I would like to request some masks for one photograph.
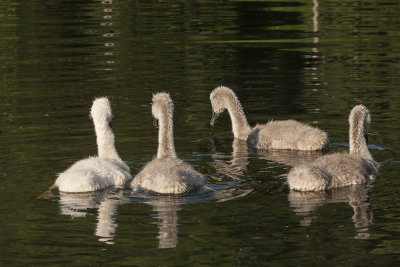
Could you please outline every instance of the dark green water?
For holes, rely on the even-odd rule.
[[[379,1],[368,0],[362,1],[339,0],[325,1],[184,1],[13,1],[5,0],[0,5],[0,265],[46,265],[227,266],[258,265],[281,266],[318,265],[352,266],[357,265],[394,266],[400,262],[400,89],[400,4],[397,0]],[[273,152],[260,155],[233,141],[229,117],[223,114],[212,132],[209,125],[211,114],[209,95],[212,89],[222,84],[229,86],[237,92],[251,125],[273,119],[296,119],[317,126],[329,132],[331,144],[325,153],[348,150],[348,113],[354,105],[362,103],[370,109],[372,118],[369,140],[371,154],[382,165],[376,181],[370,186],[318,194],[304,194],[288,191],[285,175],[296,162],[319,157],[318,153]],[[57,175],[79,159],[96,154],[94,131],[88,116],[93,97],[109,95],[115,118],[113,125],[118,153],[130,165],[133,176],[156,154],[157,129],[153,127],[150,106],[152,92],[169,91],[175,104],[175,144],[178,155],[208,177],[208,186],[214,190],[200,195],[177,198],[132,195],[128,189],[83,196],[57,195],[47,201],[36,198],[54,182]]]

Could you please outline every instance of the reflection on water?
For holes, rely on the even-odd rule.
[[[222,187],[214,186],[215,190],[212,196],[220,202],[224,202],[243,197],[253,192],[253,189],[240,188],[243,182],[242,177],[246,174],[249,157],[248,147],[245,141],[237,139],[234,139],[232,143],[232,151],[231,155],[227,155],[224,153],[218,152],[216,144],[215,139],[211,138],[210,140],[212,147],[213,154],[211,156],[214,162],[213,166],[219,174],[231,178],[234,182],[229,181],[225,181],[220,177],[211,177],[216,181],[220,183],[228,183],[221,186]]]
[[[353,185],[355,186],[344,187],[329,191],[307,192],[290,190],[288,198],[290,205],[298,215],[302,216],[304,217],[300,221],[300,226],[310,226],[316,217],[313,212],[319,207],[331,203],[348,203],[353,209],[353,214],[352,218],[355,227],[358,233],[355,239],[365,239],[369,238],[368,227],[373,223],[373,213],[370,207],[368,192],[368,186],[362,185]]]
[[[257,150],[253,152],[260,156],[260,158],[268,161],[272,161],[281,164],[292,167],[297,165],[311,162],[322,156],[322,151],[307,151],[285,150]]]
[[[71,194],[60,192],[60,197],[59,201],[61,214],[65,215],[69,215],[72,217],[85,217],[88,209],[97,208],[99,203],[102,199],[106,191],[102,191],[100,192]]]
[[[128,201],[123,197],[122,192],[102,191],[100,192],[77,194],[60,193],[60,198],[59,202],[60,206],[61,214],[73,217],[85,217],[89,209],[97,209],[97,222],[94,234],[99,237],[99,240],[108,244],[114,244],[113,240],[115,236],[118,225],[116,218],[118,214],[118,206]],[[153,210],[157,213],[159,232],[158,236],[159,242],[159,248],[172,248],[177,246],[177,227],[178,217],[177,213],[181,208],[182,198],[171,196],[152,196],[145,203],[153,207]]]
[[[150,205],[157,214],[153,215],[157,218],[158,222],[156,223],[159,229],[157,238],[159,239],[159,243],[158,248],[173,248],[177,246],[178,242],[178,211],[184,210],[183,208],[185,204],[191,203],[204,202],[215,200],[219,202],[225,202],[243,197],[254,191],[251,189],[244,189],[237,187],[222,187],[216,189],[206,188],[200,191],[196,194],[183,196],[163,195],[159,195],[144,193],[134,193],[135,198],[132,202],[144,201],[144,203]]]
[[[107,49],[107,51],[103,54],[108,57],[109,57],[106,61],[107,65],[107,67],[103,70],[109,71],[113,70],[112,65],[116,62],[111,58],[110,57],[114,55],[112,48],[116,45],[115,44],[112,40],[114,36],[113,30],[111,28],[113,25],[113,21],[112,23],[113,16],[112,14],[113,10],[112,6],[113,2],[112,0],[104,0],[100,3],[107,6],[103,9],[104,15],[103,17],[104,21],[99,24],[107,29],[107,32],[102,35],[106,40],[107,41],[103,44]]]
[[[217,151],[216,143],[214,139],[210,139],[210,140],[214,154],[212,156],[214,163],[214,168],[220,173],[235,180],[241,181],[241,178],[246,172],[249,159],[249,153],[259,156],[258,158],[292,167],[297,165],[311,162],[322,156],[323,152],[321,151],[307,151],[285,150],[265,150],[249,147],[245,141],[237,139],[234,139],[232,143],[232,152],[230,156]]]
[[[118,205],[122,204],[124,201],[119,193],[113,193],[105,191],[101,191],[101,192],[69,194],[60,192],[60,198],[59,202],[62,215],[69,215],[72,217],[85,217],[88,209],[97,209],[98,211],[95,235],[99,237],[99,240],[108,244],[113,244],[113,240],[115,236],[118,225],[116,222],[117,210]]]
[[[318,16],[319,18],[318,7],[319,5],[318,0],[313,0],[313,9],[312,7],[313,15],[313,32],[316,33],[319,31],[319,27]],[[314,36],[314,46],[312,50],[315,54],[316,53],[318,52],[318,48],[315,45],[319,43],[319,38],[318,36]]]
[[[1,29],[0,34],[0,146],[2,150],[0,157],[0,265],[58,265],[78,262],[82,265],[104,265],[120,260],[116,265],[261,265],[295,265],[305,260],[304,265],[326,265],[334,261],[339,265],[364,265],[368,261],[383,265],[399,258],[399,202],[398,198],[400,158],[400,106],[399,43],[400,5],[399,0],[375,1],[308,0],[286,1],[131,1],[4,1],[0,2]],[[313,155],[297,155],[287,151],[252,151],[231,140],[224,146],[209,147],[209,89],[222,84],[236,88],[250,124],[271,119],[292,119],[312,123],[328,132],[332,142],[348,142],[347,112],[356,104],[362,103],[370,107],[374,117],[374,130],[369,139],[374,145],[390,149],[372,151],[378,162],[385,162],[372,190],[357,192],[308,193],[290,192],[289,197],[292,207],[301,217],[289,210],[284,179],[276,179],[298,160],[312,160]],[[151,111],[147,107],[151,94],[159,90],[167,90],[176,98],[176,149],[208,177],[209,191],[174,201],[169,200],[150,206],[154,199],[147,196],[136,201],[109,191],[85,197],[61,194],[59,203],[32,200],[54,182],[55,174],[64,169],[71,159],[94,153],[93,129],[87,120],[87,105],[96,96],[108,95],[115,103],[118,152],[132,166],[133,175],[154,152],[154,129],[151,124]],[[337,217],[348,218],[351,228],[356,227],[360,238],[371,235],[371,239],[360,242],[353,240],[353,231],[342,233],[341,238],[332,238],[337,232],[323,231],[336,223],[328,214],[320,215],[332,206],[342,206],[336,213]],[[191,226],[185,218],[187,211],[196,222],[196,240],[192,231],[180,230]],[[220,123],[221,136],[231,136],[231,122]],[[74,228],[86,219],[91,222],[88,233]],[[310,227],[298,227],[291,232],[279,225],[299,223]],[[260,215],[264,199],[268,200],[273,213],[266,210]],[[373,220],[367,196],[373,201]],[[328,153],[343,149],[329,146]],[[159,250],[158,246],[175,248],[170,250]],[[97,240],[116,243],[110,246]],[[125,211],[124,198],[130,203]],[[312,241],[303,237],[307,231]]]
[[[96,228],[95,235],[101,238],[98,240],[104,242],[108,244],[113,244],[113,239],[116,233],[118,225],[116,222],[117,210],[118,205],[121,204],[121,200],[113,198],[115,197],[106,196],[100,204],[98,208],[98,212]]]
[[[202,190],[197,194],[185,196],[158,195],[141,192],[134,193],[134,198],[131,197],[132,192],[125,196],[123,191],[108,190],[89,193],[60,193],[59,205],[61,214],[70,216],[74,218],[85,217],[90,209],[97,209],[97,221],[94,233],[99,239],[99,241],[109,244],[114,244],[114,240],[118,226],[117,219],[119,205],[129,203],[136,204],[141,201],[152,207],[158,222],[156,223],[159,229],[157,238],[159,239],[159,248],[173,248],[177,246],[178,240],[178,211],[180,211],[185,203],[191,203],[215,200],[222,202],[240,198],[252,192],[254,190],[248,190],[232,187],[234,188],[222,188],[218,190],[214,190],[209,188]]]
[[[159,239],[159,248],[173,248],[177,246],[178,240],[178,227],[178,217],[177,213],[180,209],[182,199],[172,196],[168,196],[162,197],[159,196],[152,199],[144,203],[151,205],[156,213],[157,212],[158,223],[157,224],[159,228],[159,233],[157,238]]]
[[[233,150],[231,156],[226,155],[223,153],[217,152],[217,150],[214,139],[210,139],[214,154],[212,156],[214,163],[214,167],[218,172],[227,176],[235,180],[241,181],[242,179],[239,177],[243,176],[247,169],[248,161],[248,148],[246,142],[238,139],[234,139],[232,146]]]

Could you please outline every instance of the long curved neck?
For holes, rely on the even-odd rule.
[[[165,116],[161,116],[159,120],[159,128],[158,145],[158,149],[157,158],[160,159],[170,157],[177,158],[174,145],[173,136],[173,121],[172,110],[170,109],[163,114]]]
[[[237,95],[232,94],[227,99],[227,108],[231,119],[232,125],[232,130],[235,138],[238,138],[243,140],[247,140],[247,138],[251,130],[251,128],[248,123],[245,115],[241,105],[239,101],[236,96]]]
[[[94,120],[96,136],[97,138],[98,156],[104,158],[109,158],[116,159],[121,161],[121,159],[118,154],[115,147],[114,140],[114,135],[111,128],[110,127],[107,122],[103,121],[98,121]]]
[[[350,154],[356,154],[361,156],[362,157],[373,160],[373,159],[368,149],[368,147],[366,139],[364,135],[365,131],[366,132],[364,128],[365,128],[364,121],[362,120],[354,121],[354,120],[350,122],[349,142],[350,150]]]

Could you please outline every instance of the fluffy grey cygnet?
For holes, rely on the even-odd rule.
[[[290,189],[305,191],[314,191],[331,189],[349,185],[360,184],[364,184],[374,179],[378,172],[379,164],[374,161],[368,149],[366,137],[370,126],[371,118],[369,110],[364,105],[357,105],[352,110],[349,117],[350,130],[349,133],[349,143],[350,149],[349,153],[338,153],[322,156],[312,163],[298,166],[293,168],[288,175],[288,182]]]
[[[112,118],[112,113],[110,103],[106,97],[94,99],[90,114],[94,124],[97,140],[98,156],[85,159],[79,161],[74,164],[68,169],[59,175],[54,184],[62,192],[71,192],[75,193],[82,192],[91,192],[107,188],[112,186],[123,187],[132,179],[128,165],[122,161],[117,152],[114,143],[114,135],[110,125]]]
[[[258,124],[253,128],[250,127],[247,121],[241,105],[235,93],[229,87],[220,86],[213,90],[210,95],[210,99],[213,111],[213,115],[209,125],[213,126],[221,113],[227,108],[232,122],[232,130],[235,138],[247,141],[249,145],[258,149],[270,150],[275,149],[304,150],[320,150],[326,147],[328,143],[328,135],[323,131],[319,129],[297,121],[292,120],[278,121],[271,121],[265,124]]]
[[[159,126],[158,145],[158,150],[157,157],[147,164],[139,174],[134,179],[131,183],[132,189],[142,189],[151,191],[162,194],[185,194],[196,190],[202,187],[205,182],[205,178],[185,162],[177,158],[174,146],[173,135],[173,103],[168,93],[158,93],[153,96],[152,103],[152,112],[155,122]]]

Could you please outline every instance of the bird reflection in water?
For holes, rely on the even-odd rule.
[[[214,139],[210,139],[214,154],[212,156],[215,164],[214,165],[215,169],[220,173],[225,175],[235,180],[242,180],[241,178],[247,170],[248,162],[250,155],[255,155],[259,158],[274,163],[273,166],[277,166],[274,164],[276,163],[292,167],[300,164],[312,162],[322,155],[322,151],[308,151],[286,150],[263,150],[249,147],[245,141],[234,138],[232,145],[233,150],[231,156],[229,156],[223,153],[217,152],[217,151]],[[265,169],[272,167],[269,163]]]
[[[89,209],[97,209],[98,211],[95,235],[99,237],[99,240],[108,244],[114,244],[113,240],[115,236],[118,225],[116,222],[117,206],[125,202],[119,193],[120,192],[114,192],[100,191],[102,192],[82,193],[64,193],[60,192],[60,198],[59,202],[60,206],[61,214],[73,217],[85,217]]]
[[[348,203],[353,209],[353,214],[352,219],[357,232],[356,239],[369,239],[368,227],[373,223],[373,213],[370,207],[368,193],[369,185],[353,185],[326,191],[305,192],[290,190],[288,198],[291,207],[293,208],[297,215],[304,216],[300,221],[300,226],[310,226],[316,217],[313,213],[318,207],[331,203]]]
[[[212,159],[214,160],[214,167],[217,171],[217,172],[238,182],[242,182],[245,173],[246,173],[250,155],[255,155],[260,159],[266,160],[268,162],[267,166],[260,170],[260,172],[268,172],[270,168],[276,167],[276,164],[281,164],[290,167],[295,166],[299,164],[308,163],[313,161],[322,155],[322,151],[308,151],[286,150],[263,150],[249,147],[245,141],[235,138],[232,143],[232,154],[228,155],[217,151],[216,140],[214,139],[210,139],[213,151]],[[220,190],[219,193],[222,196],[220,201],[226,201],[234,198],[241,197],[250,193],[254,190],[252,189],[229,188],[224,191],[231,191],[229,192],[221,192],[224,190]],[[221,178],[211,176],[215,181],[222,182]],[[286,172],[282,176],[282,178],[286,178],[287,174]],[[232,197],[226,195],[231,193]]]
[[[79,193],[73,194],[60,192],[60,197],[59,201],[61,214],[70,216],[74,218],[81,217],[85,217],[89,209],[98,209],[97,222],[94,234],[99,237],[99,241],[109,244],[114,244],[113,240],[116,234],[118,226],[116,219],[118,206],[124,203],[130,203],[122,196],[122,192],[106,191],[86,193]],[[178,217],[177,213],[181,208],[182,198],[175,196],[153,196],[145,203],[152,206],[158,220],[157,224],[159,228],[159,232],[158,236],[159,242],[159,248],[172,248],[177,246],[177,227]]]
[[[179,196],[155,196],[145,203],[152,206],[153,210],[157,213],[156,216],[158,220],[157,224],[159,229],[158,235],[159,243],[159,248],[173,248],[177,246],[178,240],[178,212],[181,208],[182,200]]]
[[[300,164],[309,163],[313,161],[322,156],[322,150],[309,151],[289,150],[270,150],[250,149],[251,152],[259,156],[260,159],[264,159],[272,162],[285,165],[291,167],[293,167]]]
[[[148,201],[144,202],[152,207],[156,214],[154,215],[158,220],[156,223],[159,229],[157,238],[159,239],[159,244],[158,248],[162,249],[169,248],[176,248],[178,241],[178,213],[186,203],[194,203],[201,199],[203,200],[208,199],[215,199],[219,202],[227,201],[239,198],[249,194],[253,190],[237,190],[234,192],[222,192],[205,190],[196,195],[181,196],[165,195],[153,195]]]
[[[242,178],[246,172],[249,158],[247,145],[245,141],[237,139],[234,139],[232,146],[233,150],[231,156],[217,151],[214,138],[210,140],[213,150],[212,158],[214,162],[214,167],[218,173],[230,178],[234,181],[225,181],[222,177],[210,176],[216,183],[214,186],[213,198],[218,199],[218,202],[224,202],[243,197],[253,192],[253,189],[243,188],[241,187],[243,180]]]
[[[249,155],[248,154],[248,148],[246,142],[235,138],[232,144],[233,151],[231,156],[218,152],[217,151],[214,139],[210,139],[214,154],[211,156],[214,161],[214,168],[220,173],[235,180],[241,181],[242,179],[239,177],[243,176],[247,169]],[[219,180],[218,178],[215,179]]]

